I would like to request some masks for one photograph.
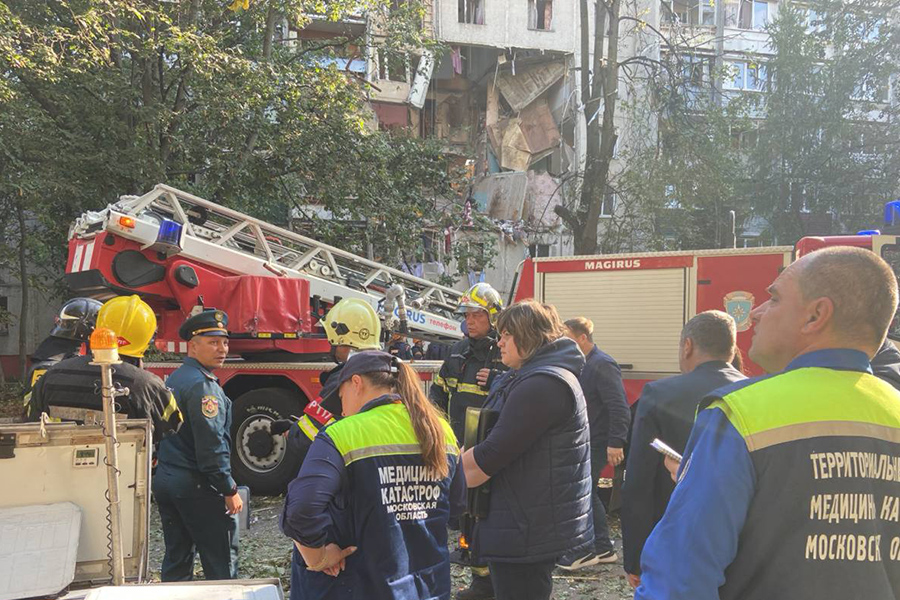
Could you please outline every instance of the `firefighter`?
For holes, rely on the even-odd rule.
[[[237,579],[237,515],[242,511],[243,503],[231,473],[230,453],[231,401],[225,394],[212,370],[222,367],[228,352],[227,314],[222,310],[208,309],[187,319],[179,330],[179,336],[188,342],[188,355],[181,366],[167,379],[186,421],[179,432],[160,442],[157,468],[152,487],[160,515],[165,544],[165,554],[161,569],[162,582],[192,580],[195,552],[199,552],[206,580]]]
[[[482,282],[471,287],[462,298],[456,312],[464,314],[467,337],[454,344],[431,388],[431,399],[448,414],[451,426],[458,440],[463,440],[465,415],[468,407],[482,408],[494,377],[508,368],[500,361],[500,353],[497,343],[498,337],[494,327],[498,315],[502,308],[502,301],[498,292],[490,285]],[[472,557],[472,585],[457,595],[458,600],[476,600],[494,598],[493,589],[487,568]],[[467,540],[471,538],[467,520],[463,519],[462,534]]]
[[[119,354],[123,362],[113,367],[113,383],[128,388],[129,394],[116,397],[116,409],[128,418],[148,418],[152,421],[154,442],[179,429],[182,422],[182,415],[172,394],[159,377],[142,369],[142,358],[156,330],[156,318],[151,308],[137,296],[115,297],[103,304],[96,319],[97,326],[111,329],[119,338]],[[100,423],[103,418],[103,406],[100,388],[100,367],[92,364],[93,356],[85,355],[66,359],[49,368],[43,376],[38,379],[31,396],[28,413],[29,420],[38,421],[43,412],[56,420],[74,421],[84,424]]]
[[[318,432],[341,417],[342,409],[337,391],[342,367],[352,353],[373,350],[380,350],[381,324],[376,312],[370,304],[360,299],[348,298],[340,301],[333,306],[322,322],[329,342],[332,346],[331,354],[338,366],[320,375],[320,382],[323,386],[318,398],[308,403],[303,414],[296,423],[289,423],[288,450],[301,456],[301,464]],[[292,552],[291,575],[291,590],[304,590],[307,567],[295,545]],[[285,423],[280,421],[272,424],[271,429],[274,435],[284,431]],[[283,532],[285,515],[281,517]]]
[[[395,356],[402,360],[411,360],[413,357],[411,349],[404,337],[399,333],[394,333],[392,336],[389,344],[387,350],[390,354]]]
[[[31,418],[29,408],[31,391],[40,377],[44,374],[49,367],[63,360],[79,355],[83,345],[87,343],[92,332],[102,303],[94,299],[78,297],[67,301],[61,308],[56,318],[54,327],[47,338],[42,341],[31,357],[32,365],[27,377],[28,387],[25,393],[24,402],[26,409],[26,418]]]

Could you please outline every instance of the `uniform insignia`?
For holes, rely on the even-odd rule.
[[[216,321],[222,321],[224,317],[223,313],[220,311],[216,311],[214,316]]]
[[[723,297],[726,312],[734,318],[736,325],[737,332],[742,332],[747,330],[751,327],[750,314],[754,306],[755,299],[753,295],[745,291],[733,291]]]
[[[213,418],[217,416],[219,412],[218,399],[214,396],[208,395],[201,398],[201,407],[203,415],[208,418]]]

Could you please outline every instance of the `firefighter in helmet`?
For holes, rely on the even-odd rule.
[[[342,408],[337,390],[340,377],[339,372],[352,353],[381,349],[381,324],[375,309],[366,301],[355,298],[347,298],[340,301],[333,306],[322,321],[331,349],[331,356],[338,365],[320,375],[320,382],[323,386],[318,398],[308,403],[298,421],[277,421],[270,426],[274,436],[288,429],[288,451],[301,456],[301,464],[318,432],[341,417]],[[302,595],[307,567],[295,545],[292,551],[291,578],[291,589]]]
[[[108,328],[115,332],[119,340],[119,353],[122,363],[114,366],[113,383],[129,389],[129,393],[116,399],[117,412],[124,414],[126,418],[148,418],[152,421],[154,442],[180,428],[182,417],[174,397],[159,377],[142,369],[142,358],[156,330],[156,318],[151,308],[138,295],[115,297],[101,306],[97,318],[97,327]],[[28,420],[38,420],[43,412],[56,420],[73,421],[88,424],[100,422],[103,416],[102,397],[100,393],[100,367],[90,364],[94,359],[89,355],[75,356],[59,362],[47,370],[34,387],[28,409]]]
[[[453,346],[430,390],[431,399],[448,414],[451,426],[458,440],[464,440],[464,425],[466,409],[470,407],[481,408],[486,400],[489,388],[495,376],[508,368],[500,361],[500,351],[497,345],[498,335],[494,327],[498,315],[502,308],[502,301],[498,292],[490,285],[482,282],[471,287],[461,299],[456,312],[465,315],[466,337]],[[487,567],[477,565],[478,560],[472,557],[472,585],[457,595],[458,600],[476,600],[494,598],[493,589]],[[471,534],[463,522],[463,535],[470,539]]]
[[[32,365],[27,377],[28,388],[25,393],[24,400],[27,415],[32,391],[37,381],[50,367],[63,360],[79,355],[83,345],[87,343],[96,323],[98,313],[103,303],[91,298],[78,297],[67,301],[61,308],[55,319],[55,325],[48,337],[43,340],[31,356]]]

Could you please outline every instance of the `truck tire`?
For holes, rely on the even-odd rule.
[[[289,453],[286,437],[280,435],[272,436],[269,432],[269,426],[274,421],[300,414],[307,400],[299,393],[276,387],[253,389],[234,400],[232,410],[232,447],[231,460],[233,477],[239,485],[248,485],[254,494],[267,495],[276,495],[284,493],[289,482],[296,477],[300,464],[300,457]]]

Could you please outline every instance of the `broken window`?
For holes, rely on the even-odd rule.
[[[405,53],[389,50],[383,48],[378,51],[378,79],[385,80],[409,83],[410,79],[409,66],[409,56]]]
[[[533,258],[543,257],[547,257],[551,256],[551,248],[550,244],[538,243],[530,244],[528,248],[529,256]]]
[[[683,25],[692,25],[715,26],[715,15],[714,0],[661,0],[660,11],[662,23],[677,23]]]
[[[469,24],[484,24],[484,15],[485,9],[484,4],[486,0],[458,0],[458,22]]]
[[[740,0],[739,5],[737,18],[738,22],[737,26],[741,29],[754,30],[764,30],[773,15],[773,6],[768,2],[764,0]],[[729,20],[728,16],[728,11],[726,8],[726,26]]]
[[[552,12],[552,0],[528,0],[528,28],[534,30],[551,30]]]
[[[607,192],[604,197],[603,202],[601,206],[600,217],[610,217],[614,216],[614,214],[616,203],[616,194],[613,192]]]

